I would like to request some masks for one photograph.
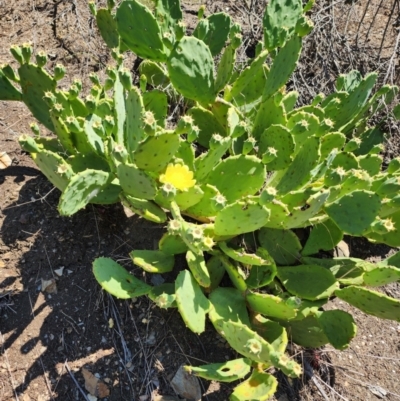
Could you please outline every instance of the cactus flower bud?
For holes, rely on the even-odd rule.
[[[16,60],[18,63],[23,64],[24,64],[24,56],[23,58],[21,47],[17,45],[13,45],[10,47],[10,51],[12,55]]]
[[[54,68],[54,79],[57,80],[57,81],[62,79],[65,75],[66,71],[65,67],[61,64],[57,64]]]
[[[72,116],[68,116],[65,120],[65,124],[68,130],[74,133],[81,133],[83,130],[79,122],[76,118]]]
[[[107,91],[113,88],[114,84],[115,81],[113,80],[109,77],[108,76],[105,80],[104,85],[104,90]]]
[[[243,135],[247,130],[248,126],[246,122],[244,121],[240,121],[239,124],[236,125],[232,133],[232,138],[237,138]]]
[[[174,45],[174,41],[172,36],[170,32],[165,32],[163,35],[162,40],[165,47],[171,50],[173,50],[172,49]]]
[[[262,162],[265,164],[267,164],[271,162],[276,159],[277,155],[277,150],[273,147],[268,147],[262,158]]]
[[[38,124],[36,122],[32,122],[30,125],[30,127],[32,131],[35,135],[39,137],[40,135],[40,130]]]
[[[397,158],[393,158],[389,163],[387,168],[387,172],[390,174],[393,174],[400,171],[400,157],[395,157]]]
[[[56,102],[56,98],[54,94],[55,93],[49,92],[51,91],[46,91],[43,98],[48,106],[51,107],[53,107]]]
[[[170,220],[168,223],[167,229],[169,234],[173,235],[177,235],[181,233],[182,225],[178,220]]]
[[[51,111],[54,115],[58,117],[61,116],[64,111],[63,105],[59,103],[55,103],[52,108]]]
[[[48,58],[46,53],[43,51],[39,51],[36,55],[36,62],[39,67],[44,67],[47,62]]]
[[[198,126],[197,125],[193,125],[190,131],[187,135],[187,139],[188,143],[192,143],[193,142],[198,138],[200,130]]]
[[[176,194],[176,189],[173,185],[169,183],[166,183],[160,188],[162,196],[167,200],[172,200],[175,198]]]
[[[28,135],[24,134],[19,137],[19,143],[23,150],[30,153],[38,153],[40,150],[37,144],[33,138]]]
[[[139,81],[140,89],[143,93],[144,92],[147,90],[147,79],[146,75],[142,74],[141,73]]]
[[[231,40],[231,45],[233,49],[236,49],[240,47],[243,39],[242,34],[238,33],[236,33]]]
[[[277,190],[273,187],[268,186],[260,193],[259,202],[260,205],[265,205],[269,203],[274,200],[277,194]]]
[[[255,355],[259,355],[262,350],[262,346],[260,342],[256,339],[251,339],[246,342],[245,347],[249,352]]]
[[[393,222],[390,218],[384,219],[379,219],[379,218],[371,224],[371,230],[379,234],[383,235],[395,230],[395,226]]]
[[[92,127],[95,132],[101,137],[105,137],[105,131],[103,125],[101,121],[95,121],[92,123]]]
[[[143,120],[143,127],[145,132],[149,135],[154,135],[157,127],[157,123],[153,112],[149,111],[147,111],[144,113]]]
[[[186,23],[184,23],[181,19],[175,26],[175,36],[177,41],[181,40],[184,36],[186,33]]]
[[[209,144],[210,149],[215,149],[222,144],[223,138],[220,134],[213,134],[211,137]]]
[[[89,78],[94,85],[101,86],[101,83],[99,77],[95,72],[91,72],[89,75]]]
[[[95,3],[96,2],[92,0],[88,3],[90,11],[93,16],[96,17],[97,13],[97,8]]]
[[[119,72],[119,77],[122,84],[125,90],[130,91],[132,88],[132,78],[130,70],[126,68],[122,68]]]
[[[115,69],[116,68],[110,67],[112,66],[107,66],[106,70],[106,74],[114,81],[115,81],[117,77],[117,73]]]
[[[15,73],[13,69],[10,65],[6,64],[5,64],[0,67],[0,68],[3,73],[8,79],[13,81],[15,82],[19,82],[19,78]]]
[[[126,149],[123,145],[119,144],[116,144],[114,147],[113,152],[112,152],[114,157],[117,162],[122,163],[127,163],[128,157],[128,153]]]
[[[201,20],[203,18],[205,10],[205,6],[204,4],[200,6],[198,12],[198,19]]]
[[[250,153],[254,148],[257,142],[255,138],[251,137],[250,137],[246,139],[243,144],[242,154],[246,155]]]
[[[85,99],[85,104],[89,112],[92,113],[95,111],[96,107],[97,104],[96,99],[93,95],[89,94]]]
[[[74,85],[78,88],[79,91],[83,90],[82,89],[82,82],[79,78],[75,78],[72,83]]]
[[[226,206],[227,200],[222,194],[219,194],[212,198],[211,197],[212,205],[213,209],[217,212],[221,210]]]
[[[346,152],[353,152],[359,148],[362,142],[360,138],[353,138],[348,142],[346,144],[343,150]]]
[[[69,100],[73,100],[77,98],[80,92],[80,91],[76,85],[71,85],[71,87],[69,88],[67,96]]]
[[[303,15],[298,20],[296,24],[295,31],[300,37],[303,37],[307,35],[313,30],[314,26],[314,24],[311,19]]]
[[[21,47],[21,52],[24,59],[25,63],[29,63],[30,60],[33,52],[33,49],[31,43],[23,43]]]
[[[113,117],[110,115],[108,115],[104,117],[103,123],[107,136],[110,136],[112,133],[115,126],[115,122]]]
[[[93,86],[92,87],[90,91],[91,95],[96,98],[100,95],[102,90],[100,86],[95,85]]]

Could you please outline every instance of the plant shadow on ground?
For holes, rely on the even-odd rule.
[[[14,266],[14,274],[6,270],[0,280],[0,292],[14,287],[10,308],[4,307],[1,319],[2,350],[10,361],[22,363],[16,368],[26,370],[23,379],[17,374],[14,378],[16,394],[22,394],[45,372],[55,400],[76,399],[78,389],[66,371],[66,364],[84,389],[80,368],[85,365],[94,373],[98,373],[112,389],[108,400],[131,399],[158,389],[174,394],[169,385],[170,376],[181,364],[223,361],[232,357],[232,352],[217,336],[210,325],[202,335],[198,336],[186,329],[178,314],[174,310],[164,311],[150,304],[146,297],[127,302],[114,299],[102,292],[91,272],[91,263],[98,256],[109,256],[128,266],[133,266],[127,258],[132,249],[153,249],[164,228],[134,217],[127,218],[120,205],[102,206],[90,206],[70,218],[60,217],[56,208],[59,194],[37,170],[30,170],[32,177],[26,177],[26,169],[15,167],[10,177],[7,170],[1,174],[6,183],[22,182],[17,199],[3,209],[4,220],[1,231],[4,252],[1,258]],[[56,279],[57,293],[41,292],[41,279],[48,280]],[[209,400],[226,400],[228,387],[222,386]],[[64,270],[61,278],[54,272],[62,266]],[[141,277],[149,282],[151,277]],[[177,268],[182,266],[178,258]]]

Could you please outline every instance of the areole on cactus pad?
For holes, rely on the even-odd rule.
[[[328,343],[340,350],[347,348],[357,330],[351,314],[341,310],[324,310],[324,305],[335,296],[365,312],[381,318],[400,321],[400,301],[368,288],[400,280],[400,260],[399,253],[375,265],[355,258],[320,259],[317,253],[333,249],[347,234],[396,247],[400,246],[400,159],[395,159],[384,167],[381,155],[385,135],[378,126],[370,126],[371,117],[396,98],[398,87],[386,85],[372,93],[378,76],[352,71],[337,78],[336,91],[328,96],[318,94],[308,106],[296,107],[298,93],[285,88],[296,66],[301,51],[302,37],[313,28],[307,14],[314,0],[303,6],[301,0],[269,0],[263,19],[263,41],[256,45],[256,56],[239,69],[235,59],[241,42],[241,29],[225,12],[207,16],[201,7],[194,34],[188,36],[178,0],[155,0],[154,11],[134,0],[124,0],[117,6],[110,0],[106,9],[89,5],[114,60],[103,83],[95,73],[89,75],[93,85],[84,99],[81,81],[76,79],[68,89],[59,89],[56,84],[66,72],[59,64],[50,75],[45,69],[47,56],[39,51],[34,64],[31,45],[12,46],[11,51],[20,66],[15,72],[8,64],[0,68],[0,100],[23,101],[38,121],[55,134],[51,137],[42,135],[37,124],[31,125],[34,136],[22,135],[19,142],[50,181],[62,192],[58,209],[63,216],[73,215],[89,203],[106,204],[120,202],[145,219],[168,226],[157,250],[133,250],[130,255],[134,264],[143,269],[146,275],[168,273],[176,281],[158,286],[149,285],[109,258],[99,258],[93,262],[93,274],[104,289],[120,299],[146,295],[162,308],[177,308],[188,328],[198,334],[204,331],[207,318],[241,358],[231,361],[184,368],[192,374],[206,379],[229,382],[242,379],[229,398],[236,401],[268,399],[276,391],[277,381],[269,369],[273,366],[292,378],[302,375],[300,364],[287,353],[288,338],[305,347],[318,347]],[[131,51],[143,60],[134,76],[124,64],[125,53]],[[175,255],[185,254],[187,267],[180,271],[175,264]],[[305,239],[299,239],[297,229],[304,229]]]

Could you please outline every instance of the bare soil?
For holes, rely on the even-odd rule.
[[[120,205],[88,207],[70,218],[60,217],[57,211],[59,193],[38,170],[28,155],[21,150],[17,142],[18,135],[29,131],[30,113],[22,103],[0,102],[0,149],[12,158],[12,166],[0,172],[0,400],[8,401],[83,400],[88,392],[84,389],[83,366],[100,378],[105,387],[98,386],[98,397],[106,395],[105,400],[151,400],[156,394],[175,395],[169,382],[181,364],[198,364],[221,361],[235,357],[235,353],[219,338],[210,325],[200,337],[187,330],[177,312],[160,310],[143,297],[122,303],[101,291],[92,274],[91,265],[97,256],[109,256],[150,282],[152,278],[133,266],[127,254],[134,249],[154,249],[164,229],[134,216],[128,217]],[[354,68],[365,72],[375,70],[381,71],[381,82],[398,83],[398,1],[318,1],[313,16],[316,29],[305,44],[305,52],[290,85],[298,89],[304,102],[320,91],[331,92],[336,75]],[[400,323],[375,319],[335,300],[328,306],[350,311],[355,317],[359,332],[347,351],[339,352],[329,347],[312,351],[293,348],[299,360],[304,360],[309,376],[297,381],[289,381],[279,374],[280,388],[274,400],[395,400],[400,398]],[[64,85],[77,75],[82,78],[94,70],[102,74],[110,56],[97,32],[85,0],[22,0],[14,2],[0,0],[0,61],[14,63],[8,51],[10,44],[32,41],[36,51],[44,50],[50,54],[50,68],[60,61],[69,68]],[[250,53],[256,41],[261,38],[260,19],[263,1],[216,1],[207,3],[209,12],[226,11],[244,25],[245,43],[242,58]],[[354,239],[348,241],[351,255],[377,261],[395,250]],[[226,401],[233,386],[203,381],[204,401]],[[386,124],[389,140],[387,158],[400,154],[399,128],[390,118]],[[199,2],[194,1],[184,7],[189,25],[193,26]],[[56,293],[41,292],[42,280],[55,280]],[[400,299],[400,284],[394,284],[381,289],[389,295]],[[61,276],[56,275],[61,267],[65,267]],[[184,262],[178,259],[178,268]]]

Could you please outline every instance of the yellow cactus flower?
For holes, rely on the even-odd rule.
[[[160,175],[159,181],[164,184],[168,183],[172,185],[179,190],[184,191],[194,186],[196,182],[193,178],[193,172],[189,170],[188,166],[177,163],[179,164],[169,164],[164,174]]]

